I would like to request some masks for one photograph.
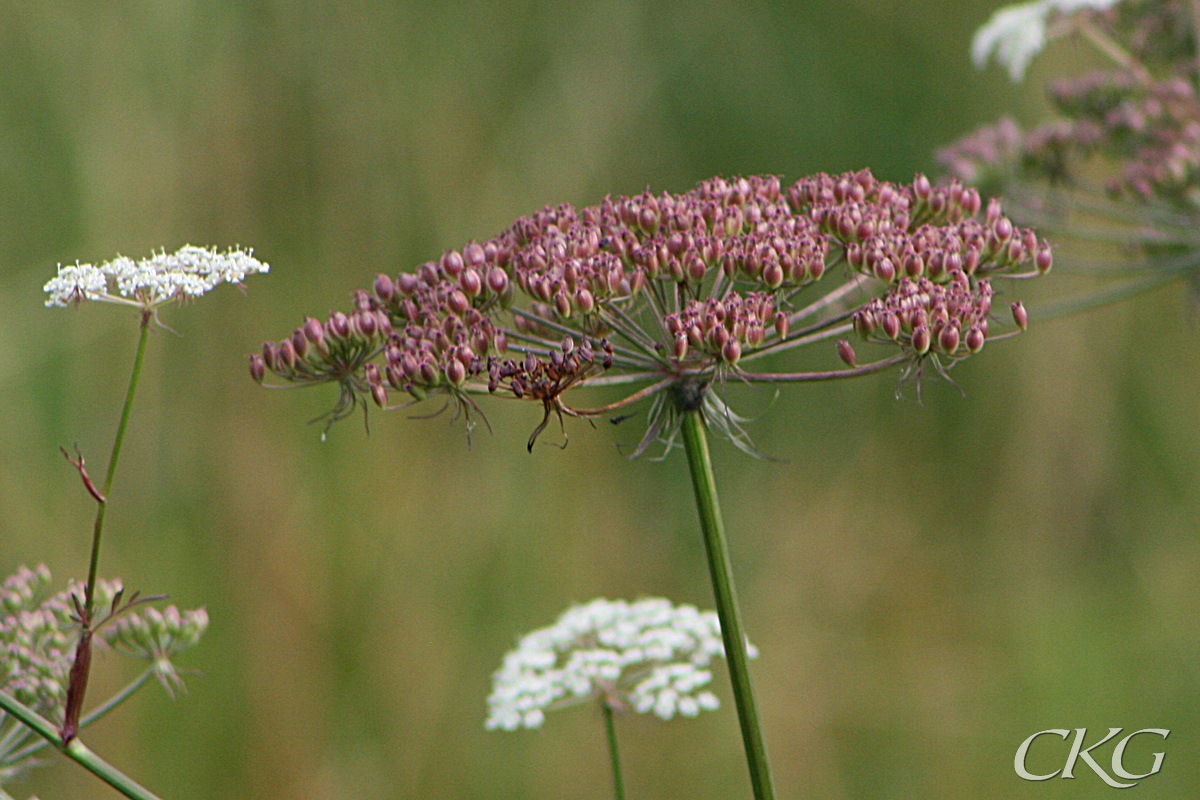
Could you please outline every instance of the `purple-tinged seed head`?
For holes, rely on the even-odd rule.
[[[740,358],[742,351],[741,343],[735,338],[730,337],[723,345],[721,349],[722,358],[730,365],[736,364]],[[716,330],[724,330],[724,328],[720,328]]]
[[[296,328],[293,333],[291,339],[293,348],[297,356],[303,358],[306,354],[308,349],[309,343],[303,328]]]

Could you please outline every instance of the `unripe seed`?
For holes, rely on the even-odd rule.
[[[838,340],[837,344],[837,348],[839,355],[844,362],[852,368],[856,366],[856,354],[850,343],[846,340]]]
[[[265,366],[263,357],[256,354],[249,355],[249,368],[252,379],[257,383],[261,384],[263,382],[265,373]]]
[[[473,268],[466,268],[459,277],[459,287],[470,297],[474,297],[478,295],[482,289],[482,280],[477,270]]]
[[[957,350],[960,340],[960,332],[954,323],[943,327],[938,335],[938,344],[941,350],[948,354],[952,354]]]
[[[928,352],[931,345],[931,331],[927,328],[918,328],[913,331],[911,339],[911,343],[914,350],[918,355],[923,355]]]
[[[1017,326],[1023,331],[1027,330],[1028,324],[1028,314],[1022,302],[1015,302],[1010,304],[1014,320]]]
[[[973,354],[979,352],[985,344],[985,335],[983,331],[978,328],[972,328],[965,338],[965,343],[969,352]]]
[[[378,274],[375,280],[374,287],[375,293],[379,299],[385,302],[389,301],[392,297],[394,292],[394,285],[392,280],[387,274]]]
[[[456,279],[463,270],[464,266],[464,262],[462,257],[457,251],[449,250],[444,253],[440,263],[443,272],[452,279]]]

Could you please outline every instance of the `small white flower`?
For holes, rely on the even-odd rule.
[[[97,267],[90,264],[59,265],[57,276],[46,283],[44,290],[49,295],[45,306],[67,306],[87,299],[131,305],[150,311],[172,301],[181,301],[198,297],[222,283],[240,283],[250,274],[269,272],[269,265],[253,258],[252,250],[230,250],[222,254],[214,249],[186,245],[173,254],[161,252],[136,262],[127,257],[120,256]]]
[[[522,636],[516,649],[506,655],[502,667],[494,675],[493,691],[489,699],[488,729],[539,728],[544,721],[544,710],[600,697],[625,704],[639,713],[653,713],[666,720],[677,714],[690,717],[720,706],[715,694],[700,690],[711,682],[712,674],[707,668],[713,657],[725,654],[716,612],[701,612],[691,605],[674,606],[666,599],[652,598],[631,603],[599,599],[567,610],[554,625]],[[751,658],[758,655],[756,649],[749,647]]]
[[[1006,6],[998,10],[975,34],[971,49],[973,64],[982,70],[993,53],[998,63],[1006,67],[1013,82],[1020,82],[1029,63],[1046,45],[1046,22],[1052,12],[1067,14],[1084,9],[1106,9],[1115,4],[1118,0],[1033,0],[1035,1]]]

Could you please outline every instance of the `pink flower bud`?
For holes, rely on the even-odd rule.
[[[303,328],[296,328],[293,333],[291,339],[293,348],[297,356],[303,358],[306,354],[308,349],[309,343]]]
[[[387,408],[387,392],[385,387],[381,384],[377,384],[371,387],[372,400],[381,408]]]

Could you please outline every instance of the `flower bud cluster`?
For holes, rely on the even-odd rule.
[[[547,709],[598,698],[614,709],[630,708],[639,713],[653,713],[665,720],[677,715],[695,716],[702,710],[714,710],[720,705],[715,695],[704,689],[713,679],[708,667],[714,657],[725,655],[716,612],[701,612],[689,605],[674,606],[668,600],[655,598],[630,603],[600,599],[567,610],[554,625],[522,636],[516,648],[505,656],[502,668],[495,673],[486,728],[510,730],[541,727]]]
[[[666,315],[664,322],[667,331],[673,338],[672,356],[682,362],[690,353],[700,353],[732,365],[736,364],[744,350],[756,348],[764,342],[769,330],[781,337],[786,336],[788,325],[787,314],[776,310],[776,303],[770,294],[762,292],[731,292],[721,299],[689,300],[682,311]]]
[[[964,273],[956,272],[948,283],[938,284],[926,278],[912,279],[904,278],[884,296],[874,299],[853,316],[853,325],[859,335],[868,341],[897,343],[906,351],[917,357],[923,357],[931,353],[955,357],[976,353],[982,348],[987,338],[993,291],[988,280],[977,281],[973,286]]]

